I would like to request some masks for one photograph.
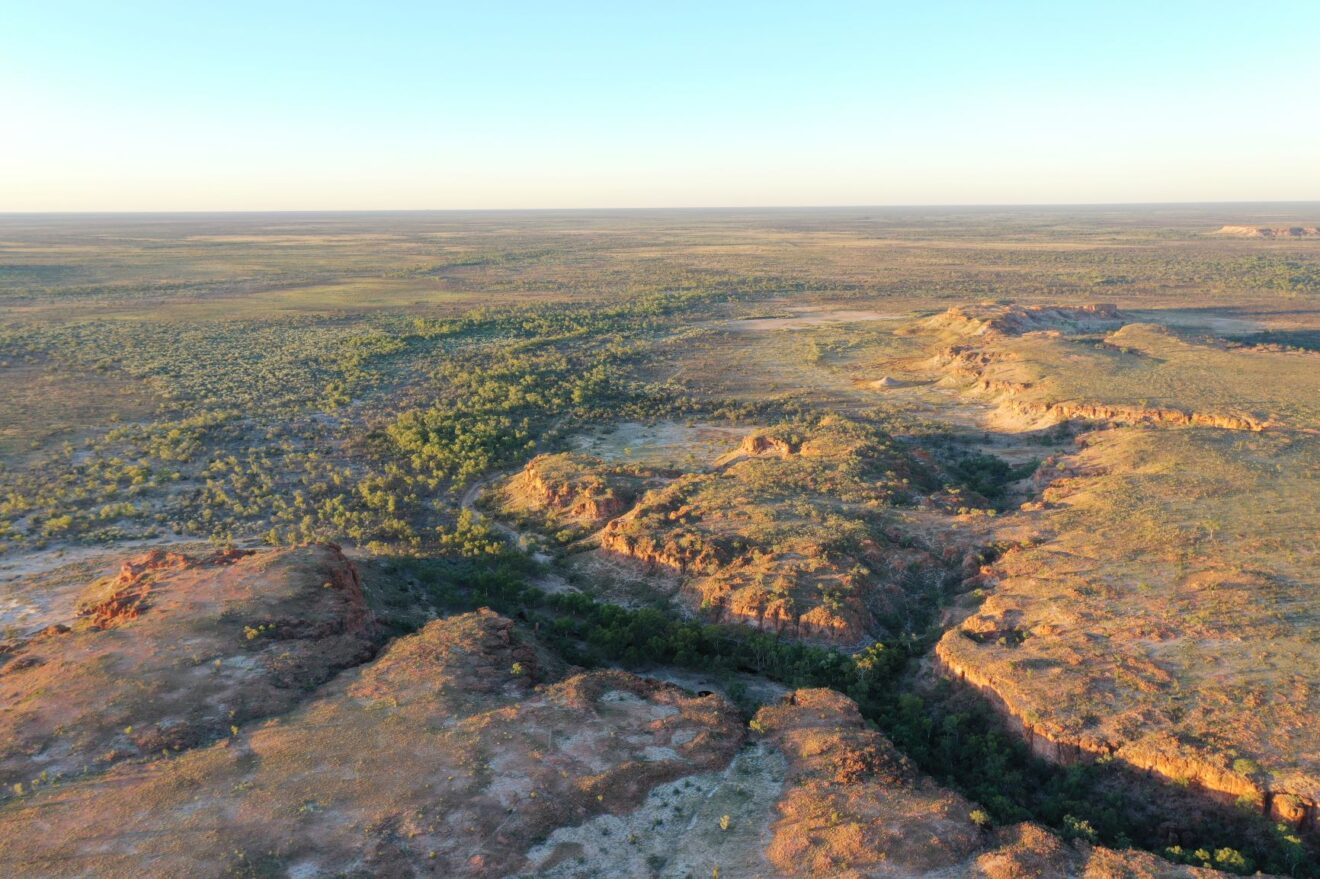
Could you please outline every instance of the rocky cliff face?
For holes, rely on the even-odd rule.
[[[782,877],[857,879],[864,877],[968,877],[1014,879],[1074,876],[1098,877],[1217,877],[1220,872],[1171,864],[1145,852],[1109,850],[1080,841],[1068,843],[1036,824],[1019,824],[996,828],[973,820],[975,804],[923,777],[883,736],[866,726],[851,700],[830,690],[798,690],[780,704],[759,711],[752,726],[788,759],[787,780],[771,826],[766,855]]]
[[[1116,743],[1103,735],[1079,733],[1047,718],[1014,697],[1021,691],[1021,681],[997,677],[993,672],[976,664],[955,647],[957,637],[965,637],[970,629],[965,627],[946,636],[936,647],[937,666],[945,676],[974,688],[1001,717],[1009,729],[1017,733],[1040,758],[1062,765],[1112,758],[1141,773],[1174,783],[1194,785],[1215,801],[1231,807],[1250,802],[1264,814],[1312,835],[1320,831],[1317,804],[1312,795],[1269,790],[1249,777],[1224,764],[1222,756],[1199,755],[1173,736],[1155,734],[1133,743]]]
[[[625,512],[635,501],[639,486],[637,477],[631,478],[599,468],[599,472],[593,472],[593,462],[573,455],[538,455],[508,482],[507,492],[520,499],[527,505],[552,515],[565,517],[577,524],[594,528]]]
[[[789,637],[852,647],[882,634],[881,619],[901,616],[911,596],[906,580],[940,581],[949,567],[930,546],[929,534],[911,535],[896,526],[882,527],[882,511],[900,497],[906,504],[938,485],[929,464],[873,427],[836,417],[815,423],[758,431],[719,461],[714,472],[688,473],[646,493],[630,511],[608,522],[596,537],[603,552],[682,578],[680,594],[689,606],[714,620],[751,626]]]
[[[657,534],[625,517],[611,521],[599,535],[602,548],[651,568],[684,575],[681,593],[691,605],[717,621],[746,625],[784,636],[847,645],[860,644],[875,627],[875,621],[862,599],[862,585],[849,573],[852,566],[843,561],[822,561],[808,550],[766,554],[739,547],[731,540],[708,539],[699,529],[666,530]],[[804,601],[817,600],[822,591],[832,590],[841,596],[831,607],[804,605]]]
[[[934,656],[945,675],[977,689],[1040,756],[1059,763],[1106,758],[1145,776],[1192,787],[1218,803],[1249,806],[1310,833],[1316,833],[1320,782],[1316,767],[1315,711],[1319,710],[1309,608],[1315,606],[1311,566],[1316,553],[1288,525],[1313,501],[1280,461],[1314,457],[1313,439],[1267,433],[1245,440],[1215,431],[1109,431],[1092,435],[1044,493],[1040,542],[1010,549],[982,575],[989,595],[982,607],[942,637]],[[1206,542],[1193,528],[1205,522],[1205,497],[1214,497],[1222,510],[1255,509],[1250,525],[1236,519],[1232,533]],[[1133,517],[1132,498],[1159,511],[1158,519]]]
[[[1010,421],[1039,427],[1075,420],[1130,426],[1141,425],[1176,427],[1210,427],[1233,430],[1260,431],[1273,425],[1269,419],[1243,412],[1219,411],[1199,411],[1169,406],[1097,402],[1082,400],[1050,400],[1050,390],[1031,381],[1013,377],[1019,373],[1011,367],[1022,358],[1015,352],[993,347],[959,344],[945,348],[930,359],[929,365],[943,374],[947,383],[962,387],[991,399]]]
[[[787,438],[761,432],[746,436],[738,448],[738,454],[753,456],[758,456],[766,454],[773,454],[782,458],[786,458],[800,451],[802,444]]]
[[[1161,325],[1125,322],[1122,314],[1103,306],[1092,324],[1079,315],[1048,319],[1006,306],[987,306],[934,317],[918,331],[936,334],[941,350],[925,363],[947,386],[969,391],[994,403],[993,422],[1005,430],[1034,430],[1071,419],[1117,428],[1085,436],[1080,452],[1037,469],[1041,501],[1025,505],[1039,542],[1011,550],[979,578],[987,603],[945,635],[935,653],[944,674],[976,688],[1039,755],[1057,762],[1111,758],[1134,772],[1201,790],[1207,800],[1245,805],[1314,833],[1320,786],[1315,770],[1316,667],[1306,633],[1314,599],[1314,554],[1290,523],[1315,501],[1308,481],[1296,479],[1317,455],[1311,421],[1295,401],[1313,399],[1314,375],[1275,358],[1231,352],[1212,341],[1180,335]],[[1248,402],[1269,414],[1238,408]]]
[[[1048,403],[1011,398],[1021,388],[995,388],[985,387],[988,391],[1008,394],[1009,398],[999,401],[1002,407],[1025,418],[1045,423],[1057,423],[1074,419],[1128,426],[1139,425],[1155,425],[1177,427],[1209,427],[1228,430],[1261,431],[1270,426],[1270,421],[1245,414],[1189,411],[1168,407],[1109,405],[1072,401]]]
[[[631,559],[645,567],[682,575],[681,594],[689,605],[717,621],[747,625],[785,636],[845,645],[857,645],[878,628],[868,601],[883,602],[885,585],[859,574],[859,559],[832,551],[806,534],[785,540],[782,546],[767,546],[741,532],[738,513],[702,501],[703,488],[716,477],[694,474],[646,495],[634,510],[608,523],[598,536],[602,550]],[[777,447],[758,443],[762,455]]]

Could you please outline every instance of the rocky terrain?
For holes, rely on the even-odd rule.
[[[1305,879],[1320,876],[1317,602],[1320,564],[1320,275],[1312,206],[1233,207],[1246,233],[1214,235],[1224,209],[985,210],[343,217],[0,218],[0,373],[13,380],[0,393],[0,876],[407,877],[690,879],[749,877],[1184,877],[1265,872]]]
[[[974,308],[955,307],[908,330],[931,336],[937,351],[925,365],[947,386],[978,394],[996,403],[996,426],[1019,432],[1070,420],[1116,424],[1217,428],[1256,431],[1275,426],[1314,430],[1320,421],[1320,375],[1306,359],[1279,350],[1231,348],[1215,338],[1181,332],[1162,325],[1127,320],[1110,306],[1070,309],[994,305]]]
[[[118,574],[93,583],[66,609],[65,621],[4,644],[0,657],[0,777],[6,794],[126,760],[185,751],[230,735],[230,729],[285,712],[336,673],[371,656],[379,644],[357,571],[335,546],[324,545],[262,553],[227,551],[200,558],[157,550],[126,560]]]
[[[995,829],[975,805],[924,778],[880,735],[866,726],[852,701],[830,690],[802,690],[790,695],[783,704],[762,709],[751,724],[788,759],[786,788],[776,806],[767,856],[778,876],[805,877],[986,877],[990,879],[1017,877],[1184,877],[1217,875],[1215,871],[1174,865],[1149,854],[1105,849],[1080,841],[1069,843],[1029,822]]]
[[[704,471],[649,473],[650,488],[640,493],[639,471],[628,474],[582,455],[539,457],[504,484],[495,500],[497,513],[526,516],[545,530],[569,521],[600,528],[591,541],[596,553],[631,560],[646,570],[679,578],[678,596],[686,607],[713,620],[745,624],[788,637],[854,646],[885,631],[913,599],[913,579],[935,586],[964,560],[955,547],[906,529],[894,509],[913,506],[924,494],[934,493],[937,483],[932,469],[881,434],[850,421],[828,419],[815,426],[755,432]]]
[[[661,471],[638,467],[610,466],[591,456],[572,453],[538,455],[503,486],[499,506],[502,513],[511,516],[535,515],[547,529],[568,528],[590,532],[627,511],[648,487],[657,487],[667,481]]]
[[[237,729],[220,741],[128,764],[76,780],[38,787],[0,809],[0,859],[10,876],[210,876],[251,875],[338,876],[501,876],[519,868],[526,848],[556,826],[635,806],[655,784],[727,765],[744,735],[736,714],[719,696],[691,697],[676,688],[619,672],[572,673],[500,616],[483,611],[436,622],[394,642],[379,658],[335,679],[296,708],[270,720]]]
[[[1317,451],[1313,437],[1235,439],[1231,433],[1204,430],[1172,432],[1116,430],[1095,435],[1044,493],[1046,509],[1037,513],[1044,538],[1001,556],[988,578],[994,589],[982,608],[941,639],[936,655],[948,673],[979,688],[1010,717],[1039,754],[1060,762],[1108,757],[1175,782],[1195,785],[1226,802],[1241,802],[1303,829],[1314,831],[1320,780],[1315,771],[1320,752],[1314,721],[1320,702],[1313,664],[1317,555],[1313,533],[1295,528],[1318,498],[1292,476],[1314,469]],[[1207,517],[1205,499],[1214,497],[1226,513]],[[1253,522],[1230,511],[1256,509]]]
[[[32,785],[0,805],[0,862],[12,876],[547,876],[552,877],[730,875],[795,877],[982,876],[1193,876],[1212,872],[1178,867],[1146,854],[1069,843],[1032,824],[995,829],[974,804],[932,783],[863,722],[851,700],[830,690],[800,690],[758,713],[746,727],[728,701],[617,671],[580,672],[566,666],[508,619],[482,610],[432,622],[316,688],[305,678],[282,705],[265,704],[265,720],[249,712],[218,739],[182,741]],[[352,567],[330,546],[195,560],[156,552],[125,564],[123,575],[94,587],[82,607],[86,638],[133,631],[157,616],[157,631],[174,629],[175,641],[199,646],[178,609],[215,601],[243,609],[243,595],[323,576],[325,614],[308,617],[294,650],[363,634],[362,594]],[[157,648],[120,667],[121,684],[153,686],[163,709],[178,698],[152,682],[179,674],[171,652]],[[72,650],[62,661],[76,693],[80,661],[93,668],[107,664],[96,656]],[[225,699],[213,686],[194,695],[197,706]],[[90,736],[99,726],[72,718],[70,723]],[[227,634],[243,650],[251,640],[239,630]],[[245,689],[263,686],[255,671]]]
[[[1035,824],[1019,823],[996,827],[976,805],[925,778],[881,735],[867,727],[850,699],[830,690],[808,689],[791,692],[780,703],[761,709],[750,722],[751,742],[723,772],[707,773],[658,787],[632,814],[603,816],[556,831],[530,854],[531,868],[516,875],[559,879],[622,879],[628,877],[724,876],[849,879],[903,877],[973,877],[1007,879],[1083,876],[1093,879],[1184,879],[1223,876],[1217,870],[1175,865],[1147,853],[1107,849],[1080,839],[1068,841]]]
[[[1317,455],[1315,410],[1317,373],[1284,353],[1230,348],[1133,321],[1107,306],[1078,311],[987,306],[954,310],[927,321],[923,329],[968,340],[943,349],[929,364],[948,386],[991,399],[999,424],[1020,431],[1071,419],[1110,429],[1080,437],[1081,450],[1047,461],[1035,479],[1044,494],[1021,514],[1036,536],[1003,555],[982,579],[990,598],[939,642],[936,659],[947,674],[980,690],[1043,757],[1061,762],[1110,758],[1171,783],[1196,786],[1212,798],[1250,808],[1307,832],[1315,832],[1320,744],[1313,721],[1320,706],[1313,652],[1317,560],[1312,520]]]

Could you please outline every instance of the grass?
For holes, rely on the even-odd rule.
[[[1004,344],[1005,351],[1015,359],[994,376],[1032,383],[1031,398],[1049,402],[1082,400],[1111,405],[1166,407],[1210,414],[1248,412],[1265,420],[1309,428],[1320,426],[1320,372],[1312,355],[1280,352],[1235,350],[1197,339],[1182,338],[1154,325],[1131,325],[1102,339],[1044,339],[1028,336]]]

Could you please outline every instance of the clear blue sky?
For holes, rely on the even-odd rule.
[[[0,211],[592,207],[718,205],[930,204],[1320,199],[1320,0],[1087,2],[1010,0],[843,3],[703,2],[515,3],[77,2],[0,0]]]

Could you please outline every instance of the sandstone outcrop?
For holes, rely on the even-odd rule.
[[[946,567],[924,540],[880,529],[880,509],[936,485],[929,466],[873,429],[840,419],[828,419],[816,426],[761,431],[750,435],[711,472],[687,474],[646,493],[631,510],[607,523],[597,536],[602,551],[681,578],[680,595],[691,608],[715,620],[748,625],[785,636],[847,646],[857,645],[882,632],[881,617],[901,613],[910,597],[902,581],[904,577],[943,578]]]
[[[1040,756],[1061,763],[1106,758],[1139,774],[1199,789],[1210,801],[1248,806],[1310,833],[1317,833],[1320,743],[1314,720],[1320,710],[1320,687],[1313,649],[1315,545],[1289,526],[1314,499],[1287,470],[1320,454],[1313,438],[1254,435],[1250,443],[1210,431],[1114,431],[1092,435],[1067,472],[1044,491],[1050,507],[1042,524],[1051,536],[1037,545],[1011,549],[992,566],[986,581],[993,590],[983,606],[940,640],[935,655],[944,674],[979,690]],[[1204,497],[1215,497],[1222,510],[1255,509],[1251,530],[1231,527],[1208,543],[1194,529],[1205,526]],[[1134,517],[1130,511],[1133,498],[1160,512],[1158,519]],[[1263,543],[1252,534],[1274,535]]]
[[[542,526],[556,528],[568,526],[591,531],[627,511],[647,488],[663,485],[669,475],[648,468],[607,465],[597,459],[578,453],[539,454],[496,489],[495,502],[501,514],[532,518]]]
[[[375,631],[357,571],[335,546],[321,545],[259,553],[223,552],[202,558],[155,550],[126,562],[117,576],[91,585],[68,613],[70,622],[13,645],[0,664],[0,778],[6,790],[35,778],[74,774],[123,760],[194,747],[227,735],[232,726],[286,711],[338,671],[358,663],[375,652]]]
[[[1066,842],[1042,827],[1027,823],[992,829],[972,803],[921,775],[882,735],[867,727],[851,700],[831,690],[797,690],[781,704],[759,710],[752,726],[788,758],[786,789],[777,805],[766,856],[782,876],[806,879],[876,879],[892,877],[976,877],[980,879],[1050,879],[1067,876],[1104,877],[1157,877],[1165,879],[1224,876],[1219,871],[1176,865],[1145,852],[1111,850],[1081,841]]]
[[[922,321],[918,326],[920,330],[947,333],[963,337],[989,337],[1024,334],[1037,331],[1094,332],[1118,328],[1124,321],[1124,316],[1115,305],[1106,303],[1077,306],[1024,306],[1013,304],[986,303],[978,306],[952,306],[947,311]]]
[[[1056,423],[1072,420],[1092,421],[1120,425],[1154,425],[1176,427],[1210,427],[1219,429],[1258,432],[1270,426],[1270,422],[1245,413],[1235,414],[1231,413],[1197,412],[1167,407],[1107,405],[1074,401],[1047,403],[1008,399],[1000,402],[1001,407],[1029,419],[1045,423]]]
[[[556,827],[635,806],[654,785],[725,766],[740,746],[743,728],[733,707],[718,696],[690,697],[677,688],[614,671],[572,674],[504,618],[483,610],[433,623],[395,642],[375,660],[335,679],[303,706],[274,720],[242,729],[221,743],[28,794],[0,808],[0,858],[10,876],[222,877],[236,875],[502,877],[521,868],[528,848]]]
[[[1133,403],[1057,398],[1061,392],[1048,376],[1037,377],[1030,346],[1007,347],[990,342],[978,344],[959,343],[942,349],[927,362],[928,367],[941,372],[945,383],[962,387],[993,400],[1004,419],[1016,424],[1039,427],[1071,420],[1091,421],[1117,425],[1148,425],[1170,427],[1211,427],[1231,430],[1260,431],[1276,425],[1272,419],[1241,411],[1205,411],[1183,407],[1154,405],[1144,401]],[[1185,343],[1169,335],[1166,330],[1145,325],[1127,324],[1105,338],[1105,343],[1120,349],[1141,332],[1159,334],[1171,347],[1186,347]],[[1100,386],[1096,392],[1108,390]]]

